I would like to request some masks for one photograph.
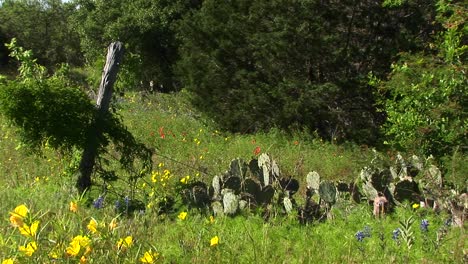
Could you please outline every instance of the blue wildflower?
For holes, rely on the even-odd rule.
[[[401,234],[400,228],[397,228],[394,230],[393,231],[392,239],[394,240],[398,240],[399,238],[400,232]]]
[[[423,219],[421,222],[420,226],[421,230],[421,231],[426,232],[428,231],[429,221],[427,219]]]
[[[362,242],[365,237],[364,233],[362,231],[358,231],[355,235],[356,239],[360,242]]]
[[[96,209],[100,209],[104,207],[104,198],[103,196],[99,196],[96,200],[93,201],[93,205]]]
[[[121,205],[119,200],[118,199],[115,203],[115,210],[119,210]]]

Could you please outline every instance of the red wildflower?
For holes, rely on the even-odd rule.
[[[160,137],[163,139],[165,138],[165,134],[163,130],[164,130],[164,127],[160,127],[159,130]]]
[[[254,150],[253,152],[255,156],[259,155],[261,151],[261,149],[258,145]]]

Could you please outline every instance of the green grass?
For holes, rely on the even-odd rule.
[[[309,171],[317,171],[324,179],[354,181],[361,169],[373,155],[363,147],[349,145],[343,146],[330,144],[303,133],[287,134],[274,129],[270,132],[251,135],[236,135],[219,132],[214,124],[190,108],[184,93],[148,95],[143,98],[137,94],[126,95],[116,106],[129,130],[140,140],[157,151],[153,158],[155,171],[163,175],[167,169],[168,180],[153,182],[149,174],[130,188],[125,180],[128,175],[118,171],[122,179],[108,186],[104,209],[97,209],[90,205],[94,199],[105,191],[100,180],[87,195],[80,197],[74,187],[75,179],[68,169],[72,165],[71,157],[46,148],[41,157],[30,155],[22,148],[13,128],[2,124],[0,134],[0,181],[2,202],[0,208],[0,261],[12,258],[18,263],[52,263],[51,252],[58,253],[56,263],[77,263],[85,248],[75,258],[64,253],[75,235],[87,235],[91,240],[91,251],[86,257],[88,263],[138,263],[145,252],[151,249],[159,254],[158,263],[374,263],[383,261],[393,263],[463,263],[468,248],[464,228],[447,227],[447,231],[440,240],[447,216],[424,209],[398,208],[395,213],[379,220],[373,218],[370,207],[365,204],[358,205],[346,200],[340,200],[334,207],[332,220],[300,225],[295,216],[278,215],[266,221],[259,215],[251,212],[243,212],[237,217],[217,217],[212,224],[209,219],[210,213],[201,214],[198,210],[189,210],[184,206],[169,214],[157,215],[155,203],[173,192],[180,179],[188,175],[193,179],[210,182],[213,175],[220,175],[227,169],[231,160],[238,157],[247,161],[256,156],[254,151],[258,146],[261,152],[269,153],[278,163],[283,175],[296,177],[301,183],[301,189],[296,196],[300,202],[304,192],[304,178]],[[19,204],[25,204],[29,209],[28,221],[39,220],[39,227],[33,239],[26,237],[10,224],[10,214]],[[127,216],[118,214],[114,209],[115,198],[129,196],[145,202],[146,210]],[[400,239],[400,245],[392,239],[392,231],[410,216],[414,217],[413,232],[414,245],[409,250]],[[37,251],[31,256],[25,256],[18,248],[34,240],[38,243]],[[367,226],[371,227],[371,235],[359,243],[354,235]],[[133,243],[126,250],[117,248],[117,241],[128,236],[132,237]],[[87,227],[92,218],[97,220],[99,233],[92,233]],[[428,233],[420,231],[419,224],[424,218],[430,222]],[[78,212],[71,212],[68,207],[71,201],[78,202]],[[178,218],[179,212],[188,210],[188,216],[184,221]],[[215,236],[220,237],[218,246],[210,246],[210,241]],[[109,226],[113,218],[117,219],[117,228],[110,231]]]

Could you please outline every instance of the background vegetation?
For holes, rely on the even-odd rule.
[[[1,131],[0,180],[3,200],[0,210],[5,219],[0,225],[0,258],[4,263],[73,262],[193,262],[314,262],[318,258],[330,263],[393,262],[464,262],[467,257],[465,228],[452,228],[446,211],[438,213],[409,204],[401,204],[385,219],[374,219],[367,203],[355,204],[347,197],[340,197],[327,221],[300,225],[295,214],[288,216],[280,212],[267,219],[259,212],[241,212],[242,217],[213,219],[211,211],[192,209],[178,199],[167,211],[167,198],[179,195],[184,184],[199,181],[209,184],[214,176],[224,173],[233,158],[250,159],[267,152],[278,161],[283,176],[296,178],[302,183],[298,193],[303,200],[307,192],[303,183],[308,172],[316,171],[327,181],[357,182],[359,171],[377,156],[386,156],[387,164],[398,159],[397,151],[406,156],[417,154],[424,158],[430,155],[442,171],[444,186],[458,195],[467,192],[467,147],[466,4],[462,1],[390,1],[370,1],[260,0],[256,1],[76,0],[63,3],[57,0],[2,0],[0,4],[0,89]],[[82,194],[73,187],[80,157],[95,111],[92,106],[104,63],[105,49],[111,41],[123,41],[126,49],[109,117],[113,125],[103,136],[92,187]],[[141,160],[128,158],[139,154]]]

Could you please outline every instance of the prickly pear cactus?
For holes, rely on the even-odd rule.
[[[231,215],[231,216],[236,214],[238,210],[239,206],[239,198],[232,190],[228,189],[224,189],[223,192],[223,200],[224,214],[227,215]]]
[[[213,209],[214,216],[219,217],[224,216],[224,211],[223,204],[219,201],[214,201],[211,205],[212,211]]]
[[[213,200],[220,200],[222,199],[221,194],[221,180],[219,176],[214,176],[212,181],[213,195]]]
[[[222,186],[224,190],[225,189],[229,189],[233,190],[236,194],[239,194],[241,187],[241,178],[235,176],[231,176],[231,177],[226,178]]]
[[[320,183],[320,176],[317,172],[313,171],[307,174],[306,179],[308,189],[314,190],[312,191],[314,192],[318,192],[319,187]]]
[[[293,204],[290,198],[288,197],[284,197],[283,200],[283,205],[285,210],[287,214],[291,214],[293,210]]]
[[[248,165],[245,163],[243,159],[239,158],[238,158],[231,161],[230,166],[229,174],[232,176],[237,177],[241,179],[244,179],[248,169]]]
[[[266,153],[263,153],[259,156],[258,161],[258,166],[261,170],[263,175],[262,182],[264,186],[268,186],[271,182],[270,181],[270,175],[272,167],[271,159],[270,158]]]
[[[335,185],[331,182],[329,181],[324,181],[320,183],[319,190],[319,194],[321,199],[327,203],[331,205],[333,205],[336,201],[337,192],[336,189]]]

